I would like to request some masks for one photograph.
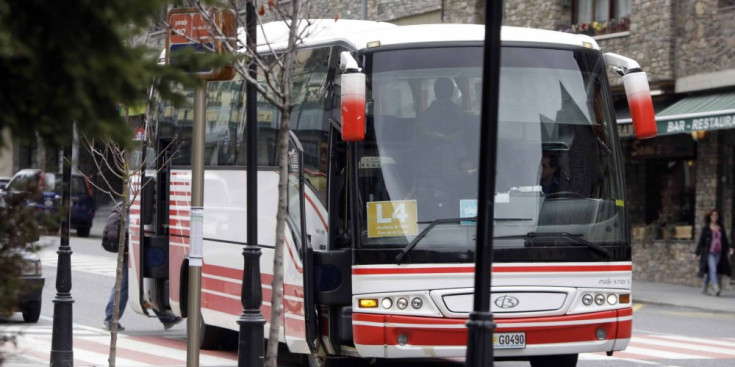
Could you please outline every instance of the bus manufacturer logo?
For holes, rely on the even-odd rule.
[[[495,299],[494,304],[498,307],[502,309],[509,309],[518,306],[519,302],[518,298],[512,296],[504,295]]]

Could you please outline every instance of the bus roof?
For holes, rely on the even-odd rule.
[[[383,22],[351,20],[317,19],[308,21],[309,25],[304,27],[301,46],[308,47],[339,42],[346,43],[356,50],[367,49],[369,43],[379,42],[380,46],[410,44],[484,41],[484,26],[472,24],[432,24],[400,26]],[[504,26],[501,33],[501,41],[506,42],[577,46],[599,49],[598,45],[594,39],[588,36],[545,30]],[[277,50],[284,48],[288,33],[286,23],[279,21],[264,24],[261,32],[259,31],[259,42],[261,52],[267,51],[266,46]],[[241,36],[245,35],[241,29]]]

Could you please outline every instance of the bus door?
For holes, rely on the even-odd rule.
[[[137,292],[131,291],[132,304],[141,307],[142,312],[151,316],[148,307],[163,313],[170,312],[168,288],[169,274],[169,264],[168,260],[169,252],[169,206],[170,168],[172,153],[172,140],[162,139],[157,142],[156,155],[147,158],[147,162],[155,162],[154,170],[146,170],[150,176],[143,175],[140,182],[147,182],[140,191],[140,219],[141,223],[140,234],[142,240],[136,250],[135,256],[140,259],[135,276],[139,282],[130,282],[137,284]]]

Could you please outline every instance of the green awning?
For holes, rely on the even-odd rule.
[[[656,114],[656,119],[658,131],[658,135],[663,135],[685,133],[690,133],[693,131],[709,131],[735,128],[735,92],[712,94],[686,97],[668,107]]]
[[[654,106],[657,111],[655,119],[657,123],[658,135],[688,134],[694,131],[708,131],[735,128],[735,91],[720,93],[686,97],[668,106]],[[617,118],[618,129],[620,137],[634,137],[633,128],[627,111],[622,111],[626,113],[617,113],[625,118]]]

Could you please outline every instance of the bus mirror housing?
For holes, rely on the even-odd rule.
[[[342,137],[343,141],[363,141],[365,137],[365,74],[360,72],[356,61],[349,52],[341,52],[341,68],[344,72],[341,76],[341,101]]]
[[[628,103],[635,132],[637,138],[642,139],[655,137],[657,133],[657,128],[651,95],[647,77],[635,60],[619,55],[611,53],[605,53],[604,58],[607,65],[611,67],[622,77]]]

